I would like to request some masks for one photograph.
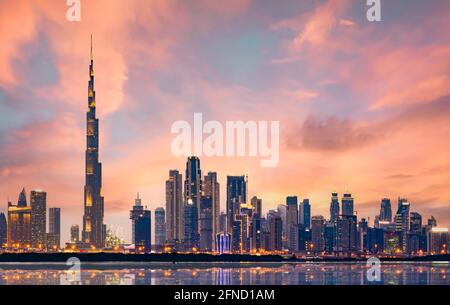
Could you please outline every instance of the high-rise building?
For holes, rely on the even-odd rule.
[[[138,252],[143,252],[147,253],[151,252],[151,210],[143,209],[139,215],[135,219],[134,224],[134,228],[135,226],[134,232],[135,250]]]
[[[30,198],[31,214],[31,246],[36,249],[44,249],[46,245],[46,199],[47,193],[41,190],[32,190]]]
[[[282,225],[283,223],[282,230],[282,239],[287,241],[287,206],[284,204],[281,204],[277,205],[277,212],[278,216],[282,219]]]
[[[219,218],[219,232],[223,233],[227,231],[227,214],[223,212],[221,212]]]
[[[336,222],[335,241],[335,252],[339,254],[343,254],[349,256],[357,249],[357,217],[352,215],[341,215]]]
[[[4,213],[0,213],[0,250],[7,242],[7,224],[6,217]]]
[[[245,176],[227,176],[227,200],[226,204],[227,214],[227,229],[229,233],[232,231],[232,223],[236,214],[239,214],[240,205],[247,202],[247,180]]]
[[[422,217],[419,213],[415,212],[411,212],[410,215],[410,232],[413,233],[420,233],[422,230]]]
[[[200,209],[199,223],[200,231],[200,242],[199,244],[200,250],[204,251],[209,252],[213,250],[214,243],[213,232],[213,215],[212,198],[204,196],[201,198]]]
[[[72,225],[70,231],[70,242],[73,243],[78,243],[80,241],[79,232],[79,226],[77,225]]]
[[[270,213],[270,211],[268,216],[269,228],[269,245],[270,251],[281,251],[282,249],[282,220],[280,216],[275,213]]]
[[[384,233],[383,229],[379,228],[368,228],[366,237],[367,243],[367,250],[371,253],[382,253],[384,250]]]
[[[389,198],[384,198],[381,200],[381,204],[380,211],[379,220],[382,221],[392,222],[392,212],[391,203]]]
[[[251,250],[256,252],[261,250],[262,246],[262,220],[257,213],[252,219],[251,226]]]
[[[287,213],[286,217],[287,225],[287,231],[288,247],[289,251],[294,252],[298,250],[298,221],[299,217],[298,212],[298,201],[297,196],[290,196],[286,198]]]
[[[300,205],[299,225],[309,229],[311,228],[311,208],[310,204],[309,199],[304,199]]]
[[[209,172],[205,177],[204,175],[203,192],[204,196],[211,198],[212,202],[212,229],[213,229],[212,233],[214,238],[220,231],[221,233],[220,226],[220,185],[218,181],[216,172]]]
[[[162,249],[165,244],[166,240],[166,229],[165,216],[165,212],[164,208],[160,207],[154,210],[156,211],[154,212],[155,216],[155,246]]]
[[[135,198],[135,203],[130,212],[130,218],[132,222],[132,226],[131,224],[132,230],[132,243],[135,244],[136,244],[136,222],[141,216],[143,214],[144,208],[142,205],[142,201],[140,197],[138,192],[136,199]]]
[[[311,246],[313,252],[319,253],[324,251],[325,249],[325,219],[322,215],[312,216],[311,223],[312,247]]]
[[[253,217],[257,217],[262,218],[262,199],[259,198],[255,196],[254,195],[251,199],[251,205],[253,209],[253,213],[254,213]]]
[[[92,36],[91,39],[91,54],[89,71],[88,94],[88,106],[86,132],[85,175],[84,200],[84,210],[83,223],[82,240],[86,245],[90,245],[99,248],[105,247],[106,231],[106,225],[103,223],[104,219],[104,198],[101,193],[102,189],[102,165],[99,161],[99,121],[96,115],[96,94],[94,88],[94,69],[92,49]]]
[[[169,243],[173,243],[175,244],[182,241],[183,237],[183,233],[184,227],[183,223],[184,219],[183,212],[184,214],[184,209],[182,201],[182,175],[176,170],[169,170],[169,178],[166,182],[166,238]]]
[[[449,248],[448,250],[449,244],[448,245],[449,240],[449,232],[448,228],[443,228],[433,227],[428,233],[428,253],[431,255],[445,254],[449,253]]]
[[[408,236],[410,229],[410,203],[404,198],[398,198],[398,208],[397,212],[395,216],[395,224],[396,228],[395,230],[398,235],[401,247],[403,252],[406,253],[408,249],[408,245],[407,244],[408,240]]]
[[[198,216],[198,212],[196,204],[191,200],[189,200],[184,207],[184,235],[183,244],[185,250],[189,250],[198,249],[199,245],[199,236],[198,221],[199,217]]]
[[[325,250],[327,253],[331,253],[334,251],[335,241],[335,222],[334,222],[328,221],[330,222],[326,222],[325,229],[324,237],[325,241]]]
[[[60,248],[61,226],[61,212],[60,208],[50,208],[49,211],[49,232],[47,235],[47,246],[53,248],[55,247]]]
[[[31,207],[27,205],[25,189],[23,189],[19,196],[19,199],[17,205],[14,205],[10,202],[8,202],[8,210],[7,233],[7,243],[9,248],[29,249],[31,246]]]
[[[357,246],[358,250],[363,251],[367,249],[367,238],[366,240],[368,229],[369,228],[368,221],[364,218],[363,218],[359,221],[357,229],[358,230],[357,234]]]
[[[353,199],[351,194],[347,193],[345,194],[343,194],[342,203],[342,215],[350,216],[354,215],[354,199]]]
[[[330,206],[330,222],[334,223],[337,218],[339,217],[340,213],[340,207],[339,202],[338,193],[332,193],[331,201]]]
[[[202,178],[200,164],[200,160],[197,156],[192,156],[187,159],[186,167],[184,187],[184,201],[185,205],[190,199],[196,206],[198,211],[200,211],[200,204],[202,192]]]

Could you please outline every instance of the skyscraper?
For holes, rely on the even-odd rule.
[[[51,247],[55,246],[58,248],[60,247],[61,225],[61,213],[60,208],[50,208],[49,211],[49,231],[47,235],[47,239],[52,241],[51,242],[47,242],[47,245]]]
[[[354,199],[353,199],[351,194],[347,193],[348,194],[343,194],[342,203],[342,215],[350,216],[354,215]]]
[[[256,216],[260,218],[262,217],[262,199],[258,198],[255,196],[251,198],[251,204],[253,208],[254,216]]]
[[[135,246],[135,250],[138,252],[142,252],[149,253],[151,250],[151,211],[143,209],[140,214],[136,217],[135,222],[134,236]]]
[[[400,244],[403,252],[406,253],[408,249],[407,240],[408,242],[408,236],[410,229],[410,203],[404,198],[398,198],[398,207],[397,212],[395,216],[395,223],[396,231],[398,235]]]
[[[201,174],[200,161],[198,157],[192,156],[188,158],[186,165],[186,172],[184,187],[184,201],[185,205],[190,199],[196,206],[198,211],[200,211],[200,203],[202,191],[202,178]]]
[[[31,244],[33,248],[40,249],[44,249],[46,245],[46,192],[39,190],[32,190],[30,198],[31,214]]]
[[[163,247],[166,241],[166,231],[165,214],[165,209],[160,207],[155,210],[155,246],[160,248],[164,248]]]
[[[8,202],[8,210],[7,233],[7,242],[9,248],[18,248],[22,249],[31,247],[31,207],[27,206],[26,196],[25,189],[23,189],[19,196],[17,205],[14,205],[10,202]]]
[[[317,215],[312,217],[311,221],[311,225],[312,245],[311,250],[318,253],[323,252],[325,249],[325,221],[324,217],[320,215]]]
[[[198,249],[199,245],[198,212],[196,204],[191,200],[189,200],[184,207],[184,237],[183,242],[185,250],[189,250]]]
[[[208,196],[204,196],[201,198],[200,209],[199,221],[200,235],[200,241],[199,246],[202,251],[208,251],[208,252],[213,250],[214,243],[213,232],[213,215],[212,198]]]
[[[227,200],[226,204],[227,214],[227,229],[230,234],[232,230],[232,223],[236,214],[239,214],[240,204],[247,202],[247,180],[245,176],[227,176]]]
[[[103,222],[104,218],[104,198],[101,193],[102,187],[102,165],[99,161],[99,121],[96,115],[96,94],[94,88],[94,73],[92,47],[92,35],[91,37],[91,49],[89,73],[88,92],[88,106],[86,132],[85,175],[84,200],[84,210],[83,223],[82,240],[86,245],[90,245],[99,248],[103,248],[105,244],[106,234],[106,226]]]
[[[339,216],[340,212],[340,207],[339,202],[338,193],[332,193],[331,201],[330,206],[330,222],[334,223],[335,221]]]
[[[182,201],[182,175],[176,170],[169,170],[169,178],[166,182],[166,238],[169,243],[175,243],[180,242],[183,238],[183,226],[184,216],[183,218],[184,209]]]
[[[287,229],[288,249],[292,252],[298,251],[298,222],[299,218],[298,211],[298,201],[297,196],[289,196],[286,198],[287,212],[286,220],[287,222]]]
[[[0,250],[7,242],[7,224],[6,217],[4,213],[0,213]]]
[[[300,205],[299,225],[309,229],[311,228],[311,208],[310,204],[309,199],[304,199]]]
[[[282,249],[282,221],[280,216],[275,213],[269,213],[268,217],[269,227],[269,250],[272,251],[281,251]]]
[[[137,197],[135,200],[135,203],[130,212],[130,218],[132,222],[132,243],[135,244],[136,244],[136,238],[135,240],[136,234],[136,222],[139,217],[143,214],[144,208],[142,205],[142,201],[140,197],[138,192]]]
[[[220,231],[219,227],[220,225],[220,185],[217,179],[217,172],[209,172],[205,177],[204,175],[203,193],[205,197],[211,197],[212,213],[212,233],[214,238]]]
[[[383,198],[381,201],[380,213],[379,220],[382,221],[392,222],[392,214],[391,203],[389,198]]]
[[[349,256],[356,250],[357,246],[357,217],[352,215],[343,215],[338,218],[336,223],[335,240],[335,252]]]
[[[79,237],[79,226],[77,225],[72,225],[70,231],[70,242],[75,243],[79,242],[80,238]]]

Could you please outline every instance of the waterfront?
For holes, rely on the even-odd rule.
[[[450,285],[450,262],[383,262],[381,266],[381,282],[369,282],[366,276],[368,268],[364,263],[179,263],[175,264],[167,263],[83,263],[79,272],[67,271],[68,267],[64,264],[52,263],[43,264],[39,263],[0,263],[0,285],[68,285],[72,284],[93,285],[375,285]]]

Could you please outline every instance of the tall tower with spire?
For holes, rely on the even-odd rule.
[[[87,146],[85,156],[85,169],[84,208],[82,240],[85,244],[98,248],[102,248],[105,246],[106,230],[106,226],[103,222],[104,218],[104,199],[101,193],[102,185],[102,165],[99,161],[99,122],[96,116],[96,96],[94,88],[94,72],[93,63],[92,40],[91,34],[91,45],[89,73],[88,92],[87,132]]]

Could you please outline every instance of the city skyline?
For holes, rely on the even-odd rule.
[[[78,223],[82,232],[83,175],[85,132],[86,71],[90,33],[95,29],[98,79],[101,152],[100,158],[104,164],[103,193],[105,197],[105,224],[123,227],[127,241],[131,232],[128,215],[136,193],[140,192],[145,204],[153,211],[158,207],[165,207],[165,184],[168,169],[178,169],[184,177],[186,158],[174,158],[170,152],[170,124],[177,119],[192,120],[193,111],[202,111],[209,119],[281,119],[282,143],[279,167],[264,170],[252,158],[201,158],[203,173],[217,172],[221,190],[220,199],[222,212],[226,202],[225,189],[227,176],[249,175],[248,198],[255,196],[262,199],[264,211],[277,208],[289,194],[311,199],[312,215],[320,214],[328,217],[330,192],[353,193],[359,218],[378,214],[380,198],[406,197],[425,218],[435,214],[442,226],[450,227],[450,165],[447,158],[449,127],[448,39],[448,22],[443,13],[449,2],[438,1],[432,6],[425,6],[414,0],[408,7],[386,2],[384,9],[388,14],[380,26],[366,23],[362,8],[347,5],[352,1],[326,1],[314,4],[288,2],[283,6],[261,5],[257,11],[249,0],[217,5],[197,2],[205,11],[191,9],[179,10],[180,3],[157,4],[151,9],[141,9],[139,2],[132,2],[125,12],[119,4],[106,2],[86,3],[82,24],[70,25],[64,18],[65,6],[37,3],[34,11],[19,1],[13,3],[1,3],[1,12],[11,12],[0,20],[8,43],[0,52],[0,183],[1,212],[6,212],[8,197],[14,204],[21,187],[31,190],[39,188],[47,192],[47,206],[61,207],[63,242],[68,240],[70,226]],[[401,32],[406,21],[414,34],[398,42],[391,35]],[[107,41],[108,26],[115,23],[116,37]],[[219,36],[219,49],[211,49],[206,42]],[[411,23],[419,14],[427,21],[419,27]],[[188,36],[182,27],[198,31],[198,36]],[[442,35],[433,30],[437,27],[443,29]],[[12,20],[24,20],[22,26]],[[283,105],[274,109],[273,102]],[[111,10],[101,13],[106,5]],[[70,42],[60,37],[73,37]],[[321,27],[314,29],[315,20]]]

